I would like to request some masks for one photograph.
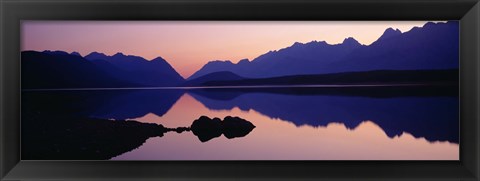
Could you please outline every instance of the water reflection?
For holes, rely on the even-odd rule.
[[[256,131],[231,134],[222,132],[226,137],[221,137],[211,131],[212,135],[205,136],[188,130],[176,131],[182,133],[166,132],[161,135],[144,135],[127,149],[117,149],[109,156],[115,159],[138,160],[202,160],[271,159],[340,160],[385,159],[458,160],[458,99],[455,89],[414,89],[410,88],[403,91],[395,91],[375,88],[370,90],[334,89],[314,89],[310,88],[296,89],[239,89],[147,90],[23,92],[22,99],[22,133],[30,133],[22,136],[22,146],[35,147],[43,145],[51,151],[56,147],[64,145],[57,142],[68,142],[59,138],[54,141],[36,139],[42,137],[24,130],[36,130],[43,125],[48,125],[46,121],[30,120],[26,118],[40,118],[48,116],[49,120],[63,120],[50,122],[50,129],[62,128],[60,122],[64,121],[67,125],[82,118],[103,120],[108,119],[118,120],[131,119],[142,122],[160,124],[168,128],[189,127],[193,121],[203,115],[214,117],[238,116],[252,122]],[[44,159],[109,159],[109,157],[95,157],[91,155],[75,156],[83,153],[76,148],[67,149],[65,154],[71,156],[55,158],[48,154],[42,155]],[[119,137],[111,144],[120,144],[124,140],[134,138]],[[112,140],[114,135],[105,135],[105,140]],[[132,137],[136,137],[143,134],[127,133]],[[28,125],[23,122],[33,121],[38,123]],[[60,135],[66,134],[64,130],[54,133]],[[85,133],[77,132],[79,139]],[[241,139],[227,139],[241,136]],[[87,142],[77,142],[81,145]],[[101,133],[95,136],[102,137]]]
[[[183,94],[185,92],[182,90],[138,90],[134,91],[122,91],[122,94],[118,94],[114,97],[107,100],[102,100],[101,106],[91,111],[90,116],[102,118],[115,119],[130,119],[140,117],[150,113],[154,114],[158,116],[163,116]],[[108,91],[104,93],[104,95],[109,94],[113,91]]]
[[[131,120],[110,120],[81,117],[61,116],[58,117],[46,115],[42,112],[35,111],[24,114],[30,117],[23,123],[28,123],[21,129],[24,131],[22,143],[23,148],[22,153],[22,159],[31,160],[42,160],[46,159],[53,160],[103,160],[111,158],[133,150],[141,146],[148,138],[155,137],[162,137],[169,132],[175,132],[180,134],[184,132],[193,132],[201,142],[206,142],[223,134],[227,139],[239,138],[243,137],[250,133],[255,127],[252,123],[242,118],[226,116],[223,121],[218,118],[211,119],[205,116],[202,116],[194,121],[190,127],[167,128],[160,124],[150,123],[143,123]]]
[[[417,137],[424,137],[430,141],[446,141],[458,143],[458,121],[459,113],[458,109],[459,105],[457,97],[431,97],[407,96],[399,97],[377,98],[358,96],[344,96],[318,95],[306,94],[302,95],[294,94],[283,94],[263,92],[252,92],[240,93],[228,100],[222,99],[218,99],[219,92],[215,91],[197,91],[190,94],[197,100],[211,110],[230,110],[235,107],[237,107],[242,110],[254,110],[271,118],[277,118],[291,122],[298,126],[307,125],[316,127],[321,126],[325,126],[333,122],[343,123],[347,128],[352,129],[359,125],[363,120],[372,120],[384,130],[389,137],[393,137],[397,136],[403,132],[407,132]]]
[[[281,119],[270,118],[254,110],[245,111],[236,107],[228,111],[224,110],[210,110],[190,95],[184,94],[169,112],[162,117],[149,115],[137,120],[147,122],[156,122],[170,125],[186,125],[188,122],[168,122],[168,120],[183,111],[184,106],[196,107],[196,112],[208,113],[206,115],[221,117],[227,115],[236,115],[251,121],[257,127],[249,135],[240,139],[234,139],[230,140],[224,137],[219,137],[204,143],[199,142],[193,135],[183,134],[173,134],[167,133],[163,138],[152,138],[139,148],[114,158],[114,160],[232,160],[337,160],[448,160],[458,160],[458,144],[442,141],[431,142],[423,138],[417,138],[406,132],[392,138],[388,137],[382,129],[372,121],[366,120],[353,129],[349,129],[343,123],[330,123],[324,127],[314,127],[306,125],[298,126],[288,121]],[[196,117],[194,112],[183,117]]]

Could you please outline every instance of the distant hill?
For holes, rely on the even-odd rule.
[[[357,72],[336,73],[311,75],[302,75],[286,76],[269,78],[247,79],[249,78],[233,80],[215,80],[214,76],[208,76],[217,74],[215,73],[210,74],[191,81],[197,84],[191,84],[191,85],[200,86],[248,86],[271,85],[350,85],[370,85],[393,84],[426,84],[430,85],[435,84],[441,84],[458,85],[459,75],[458,69],[449,69],[447,70],[381,70]],[[193,81],[199,79],[204,81]],[[210,79],[204,79],[204,77],[208,77]],[[235,74],[228,72],[231,74],[236,75]]]
[[[354,38],[346,38],[341,44],[329,44],[323,41],[314,41],[307,43],[295,43],[291,46],[277,51],[271,51],[264,54],[251,61],[243,60],[235,64],[229,61],[211,61],[205,65],[191,76],[188,80],[194,79],[210,73],[222,71],[228,71],[243,77],[254,78],[263,78],[294,75],[311,74],[319,74],[345,72],[379,70],[417,70],[440,69],[454,69],[459,67],[459,26],[458,21],[451,21],[444,23],[427,23],[422,27],[415,27],[409,31],[403,33],[392,28],[386,29],[382,36],[369,46],[359,44]]]
[[[222,71],[220,72],[216,72],[205,75],[192,80],[189,80],[184,83],[183,86],[190,86],[203,85],[208,82],[213,81],[224,81],[228,82],[232,81],[236,81],[244,79],[246,78],[244,78],[235,74],[231,72],[226,71]]]
[[[86,56],[85,55],[85,59],[89,60],[97,65],[117,78],[124,80],[126,80],[148,86],[175,86],[180,84],[184,82],[184,80],[174,69],[168,62],[161,57],[158,57],[154,59],[149,61],[139,56],[125,55],[121,53],[118,53],[112,56],[108,56],[102,53],[93,52]]]

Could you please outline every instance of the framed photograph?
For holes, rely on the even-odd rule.
[[[185,179],[189,180],[220,179],[350,180],[409,180],[416,179],[447,180],[480,180],[479,158],[478,79],[480,40],[480,6],[477,0],[451,1],[292,1],[109,1],[105,0],[83,1],[1,1],[1,130],[1,180],[90,179]]]

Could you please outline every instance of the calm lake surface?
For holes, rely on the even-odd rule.
[[[162,89],[130,90],[22,91],[22,158],[37,160],[67,159],[80,160],[104,159],[119,160],[459,160],[459,110],[458,87],[405,87],[313,88],[263,88],[233,89]],[[136,135],[135,133],[122,134],[121,138],[110,135],[102,142],[97,139],[82,135],[82,125],[71,126],[68,122],[80,118],[89,118],[91,125],[96,126],[93,119],[124,120],[160,124],[167,128],[190,127],[193,121],[201,116],[216,117],[222,119],[227,116],[237,116],[251,122],[256,127],[245,136],[230,139],[223,135],[203,142],[191,131],[177,132],[171,131],[159,136],[143,137],[135,144],[128,145]],[[121,148],[101,146],[117,140],[127,145]],[[83,154],[82,149],[94,153],[102,153],[102,157],[97,157],[93,154]],[[98,127],[95,133],[102,137],[102,128]],[[107,124],[116,124],[114,120]]]

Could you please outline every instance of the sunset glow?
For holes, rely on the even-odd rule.
[[[78,52],[83,56],[95,51],[111,55],[120,52],[125,54],[141,56],[149,60],[160,56],[167,60],[185,79],[199,69],[207,62],[213,60],[230,60],[235,63],[242,59],[247,58],[251,60],[271,50],[276,50],[290,46],[296,42],[306,43],[312,41],[325,41],[330,44],[341,43],[346,37],[353,37],[362,44],[370,44],[380,37],[388,27],[397,28],[403,32],[410,30],[414,26],[423,26],[427,21],[335,21],[310,21],[306,22],[280,21],[271,22],[257,21],[253,22],[241,21],[229,22],[223,21],[89,21],[22,21],[22,50],[60,50],[70,52],[74,51]]]

